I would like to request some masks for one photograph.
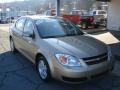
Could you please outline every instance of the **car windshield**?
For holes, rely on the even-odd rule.
[[[52,38],[59,37],[68,36],[83,35],[83,32],[77,27],[69,21],[68,20],[58,19],[54,19],[49,18],[45,19],[42,19],[36,20],[36,26],[41,37],[44,38]]]

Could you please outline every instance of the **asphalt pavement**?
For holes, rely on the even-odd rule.
[[[8,25],[0,25],[0,90],[120,90],[120,62],[116,60],[116,62],[114,70],[109,74],[104,76],[104,77],[90,81],[85,83],[74,85],[69,84],[65,84],[65,83],[54,80],[50,81],[52,82],[45,83],[41,81],[37,72],[35,68],[35,65],[30,62],[29,60],[19,53],[13,54],[10,52],[9,39]]]

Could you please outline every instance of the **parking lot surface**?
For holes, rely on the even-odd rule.
[[[9,40],[8,35],[9,37],[9,32],[8,27],[10,25],[0,25],[0,90],[49,90],[47,89],[52,90],[120,90],[120,62],[118,61],[116,61],[116,64],[114,69],[113,72],[101,78],[88,82],[80,84],[74,85],[69,84],[65,84],[65,83],[54,80],[50,81],[52,82],[46,83],[42,82],[39,77],[38,73],[36,72],[35,65],[33,64],[22,55],[20,53],[14,54],[13,55],[10,51]]]

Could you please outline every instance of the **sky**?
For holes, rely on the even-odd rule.
[[[10,2],[19,1],[25,1],[23,0],[0,0],[0,3]]]

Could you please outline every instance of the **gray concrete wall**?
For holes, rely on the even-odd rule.
[[[110,30],[120,30],[120,0],[110,0],[112,1],[108,3],[109,7],[108,8],[108,21],[107,28]]]

